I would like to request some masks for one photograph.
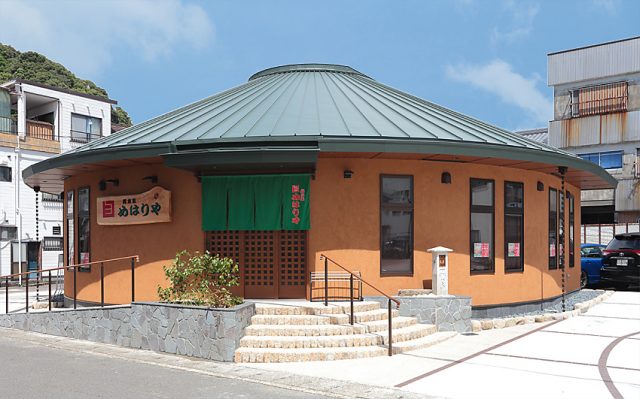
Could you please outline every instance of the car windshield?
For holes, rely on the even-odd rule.
[[[601,255],[601,247],[597,247],[593,246],[595,247],[583,247],[581,250],[581,255],[584,256],[588,256],[592,257]]]
[[[608,245],[606,249],[611,250],[634,249],[639,250],[640,248],[640,236],[618,236],[613,239]]]

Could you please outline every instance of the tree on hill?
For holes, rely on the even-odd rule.
[[[60,88],[67,89],[104,98],[108,98],[108,94],[106,90],[98,86],[93,81],[80,79],[62,65],[54,62],[42,55],[36,52],[29,51],[21,53],[10,46],[0,43],[0,82],[7,81],[13,79],[24,79]],[[120,107],[112,107],[111,118],[113,123],[126,126],[131,126],[132,122],[126,111]]]

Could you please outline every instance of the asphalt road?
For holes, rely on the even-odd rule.
[[[81,353],[58,348],[45,346],[31,341],[0,334],[0,355],[2,359],[2,367],[0,371],[0,397],[16,399],[27,398],[47,399],[106,398],[183,398],[187,399],[208,398],[318,398],[318,395],[239,380],[206,375],[150,364],[143,364],[125,359],[102,356],[94,353]]]

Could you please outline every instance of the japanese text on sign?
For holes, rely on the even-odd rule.
[[[105,197],[98,198],[98,224],[103,225],[115,225],[138,224],[169,222],[171,221],[171,192],[158,186],[144,193],[123,196]]]
[[[303,188],[301,189],[299,185],[291,185],[291,208],[292,212],[291,223],[298,225],[300,222],[300,203],[305,201],[305,189]]]

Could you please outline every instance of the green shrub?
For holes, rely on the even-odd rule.
[[[207,251],[202,254],[198,252],[192,254],[184,250],[177,253],[172,264],[168,266],[163,266],[163,270],[170,283],[169,287],[165,288],[158,286],[158,294],[161,301],[175,303],[223,308],[230,307],[242,303],[243,299],[234,295],[229,291],[230,287],[239,286],[238,271],[238,266],[231,258],[223,258],[218,255],[212,255]]]

